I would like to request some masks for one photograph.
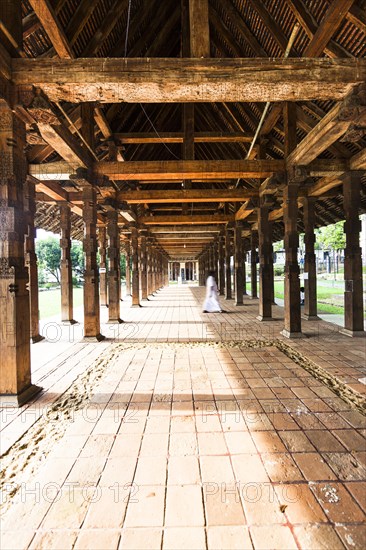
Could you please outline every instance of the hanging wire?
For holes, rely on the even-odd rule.
[[[131,8],[132,0],[129,0],[128,6],[127,23],[126,29],[125,44],[125,50],[124,55],[125,59],[127,57],[127,53],[128,41],[130,24]]]
[[[172,156],[178,160],[181,160],[167,145],[163,140],[160,135],[152,121],[148,115],[145,109],[141,103],[139,104],[151,126],[153,130],[164,146]],[[128,7],[127,20],[126,29],[125,42],[125,46],[124,57],[127,58],[127,52],[129,32],[130,28],[131,16],[132,0],[129,0]]]

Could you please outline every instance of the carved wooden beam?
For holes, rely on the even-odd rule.
[[[158,58],[130,59],[87,59],[12,59],[12,77],[15,84],[41,86],[52,101],[86,102],[95,101],[111,103],[122,102],[143,102],[164,103],[187,102],[260,102],[341,99],[356,85],[366,80],[366,60],[362,58],[342,59],[338,60],[322,58],[314,59],[188,59]]]

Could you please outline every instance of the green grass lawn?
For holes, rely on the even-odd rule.
[[[343,299],[343,285],[332,286],[331,281],[322,282],[318,281],[317,288],[318,309],[319,313],[344,314]],[[284,299],[284,280],[276,281],[275,282],[275,297],[282,299]]]
[[[39,293],[39,301],[40,319],[45,319],[57,315],[61,313],[61,292],[58,288],[58,290],[51,290],[43,291]],[[81,306],[83,303],[83,288],[73,288],[73,294],[74,306],[75,308]]]

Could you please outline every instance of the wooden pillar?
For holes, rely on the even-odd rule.
[[[243,253],[242,230],[242,225],[240,222],[236,222],[234,232],[234,264],[235,286],[235,306],[243,305]]]
[[[225,235],[225,278],[226,282],[225,289],[225,299],[232,299],[232,293],[231,270],[230,262],[231,256],[231,230],[228,228],[226,228]]]
[[[8,106],[0,102],[0,269],[0,347],[1,351],[0,372],[0,406],[21,406],[41,389],[31,384],[30,355],[30,307],[28,285],[28,271],[25,266],[24,249],[24,237],[27,230],[24,209],[24,188],[27,170],[26,159],[24,152],[25,144],[25,126],[12,112]]]
[[[139,275],[139,261],[138,238],[138,229],[135,227],[131,227],[131,242],[132,264],[132,307],[140,307],[140,298]]]
[[[99,267],[100,289],[100,306],[107,306],[108,302],[108,298],[107,271],[107,253],[106,248],[107,244],[106,227],[98,227],[98,236],[99,254],[100,260]]]
[[[144,230],[140,230],[140,275],[141,297],[142,300],[147,300],[148,296],[147,287],[147,258],[146,239],[146,235]]]
[[[218,241],[215,240],[212,246],[213,246],[213,270],[215,274],[215,280],[218,281],[218,263],[219,259],[218,248]]]
[[[317,315],[317,284],[316,263],[316,259],[314,247],[315,243],[315,203],[316,199],[311,197],[304,198],[303,211],[303,216],[305,233],[304,237],[305,249],[304,274],[305,304],[304,302],[304,315],[307,320],[315,320],[319,319]]]
[[[97,257],[96,253],[97,249],[96,226],[97,220],[97,206],[96,189],[90,184],[84,183],[82,186],[84,233],[83,247],[85,255],[84,290],[84,334],[86,338],[94,338],[98,341],[105,339],[100,332],[99,272],[97,264]]]
[[[152,247],[151,238],[147,237],[146,250],[146,255],[147,259],[146,263],[147,273],[147,294],[148,296],[152,294],[153,293],[152,282],[152,252],[151,245]],[[173,264],[172,267],[173,269]],[[173,274],[172,277],[173,279]]]
[[[220,295],[224,295],[225,291],[225,265],[224,242],[224,236],[220,234],[218,242],[218,261],[219,267],[218,272],[219,276],[218,277],[218,281],[219,291]]]
[[[247,253],[243,248],[243,253],[242,251],[243,256],[243,260],[242,264],[243,268],[243,295],[247,295],[247,291],[246,272],[246,265]],[[244,241],[242,241],[242,246],[244,246]]]
[[[125,249],[126,269],[126,294],[127,296],[131,296],[131,258],[130,247],[130,243],[126,243],[125,245]]]
[[[271,270],[271,231],[269,217],[269,210],[268,206],[264,204],[263,198],[261,198],[258,210],[258,226],[259,248],[259,258],[260,262],[259,273],[259,315],[257,319],[261,321],[272,320],[272,292],[271,287],[272,283]]]
[[[269,266],[270,270],[271,292],[271,301],[273,305],[276,305],[275,299],[274,280],[274,259],[273,238],[273,224],[271,221],[269,224],[269,233],[270,245]]]
[[[258,295],[257,290],[257,256],[258,236],[258,232],[253,230],[251,232],[251,290],[251,299],[257,299]]]
[[[61,236],[60,240],[61,254],[60,270],[61,276],[61,322],[65,324],[73,324],[76,322],[73,318],[73,291],[72,272],[71,249],[71,210],[69,204],[62,203],[60,206],[60,222]]]
[[[289,338],[302,336],[301,329],[300,283],[299,275],[298,252],[299,240],[297,227],[298,207],[298,184],[291,181],[285,186],[283,193],[283,207],[285,232],[284,241],[286,258],[285,263],[284,309],[285,314],[283,335]]]
[[[32,342],[36,343],[44,339],[39,330],[39,300],[38,277],[37,258],[35,250],[35,242],[36,232],[34,224],[34,218],[36,209],[35,198],[35,187],[34,180],[28,176],[26,180],[25,189],[25,200],[27,215],[27,223],[28,231],[25,240],[25,253],[26,265],[28,269],[29,279],[30,318],[30,334]]]
[[[120,314],[120,296],[121,292],[120,271],[120,239],[118,223],[118,212],[115,208],[107,211],[107,223],[108,245],[108,323],[121,323]]]
[[[345,326],[342,332],[350,336],[355,336],[364,335],[363,296],[362,263],[359,232],[360,234],[361,222],[359,219],[360,195],[361,185],[361,176],[354,172],[348,172],[343,179],[343,199],[345,218],[344,230],[346,235],[346,240],[344,270],[345,288],[344,297],[345,319]]]

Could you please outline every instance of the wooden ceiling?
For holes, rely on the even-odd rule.
[[[38,185],[37,226],[59,232],[56,201],[69,200],[73,205],[73,237],[82,237],[78,185],[68,178],[77,168],[95,165],[95,170],[113,180],[114,192],[101,188],[99,222],[103,222],[104,202],[114,194],[134,212],[136,219],[152,230],[168,223],[176,228],[170,244],[166,237],[160,241],[164,249],[173,256],[177,255],[176,240],[179,234],[182,244],[193,224],[210,223],[221,229],[226,220],[244,219],[244,232],[256,221],[253,213],[261,187],[273,197],[274,239],[282,239],[281,190],[265,179],[284,168],[289,127],[285,99],[292,97],[292,116],[296,115],[295,137],[298,144],[292,163],[310,165],[305,193],[317,197],[316,212],[318,226],[343,219],[341,176],[346,169],[365,169],[366,120],[362,113],[350,124],[340,123],[338,110],[346,108],[344,98],[356,84],[365,82],[366,26],[366,0],[209,0],[207,29],[202,30],[200,12],[206,1],[190,0],[198,11],[189,24],[189,0],[23,0],[23,47],[12,67],[13,80],[22,86],[36,84],[43,88],[58,125],[32,118],[32,104],[28,110],[28,157],[32,174],[43,182]],[[85,110],[80,99],[93,100],[94,136],[93,151],[88,150],[79,135]],[[189,244],[189,254],[195,256],[218,232],[212,231]],[[217,83],[218,94],[214,96],[203,91],[200,67]],[[250,158],[245,161],[267,100],[272,102]],[[121,75],[116,76],[117,92],[109,87],[108,68],[128,73],[126,88],[121,88]],[[262,72],[263,91],[251,81],[247,66]],[[296,23],[299,27],[288,61],[282,60]],[[364,177],[361,211],[366,211],[366,181]],[[124,66],[106,58],[127,58]],[[81,92],[88,77],[91,83],[85,96]],[[175,95],[178,84],[188,96]],[[146,90],[149,79],[155,95]],[[60,74],[66,75],[64,84],[60,83]],[[225,73],[225,66],[238,68]],[[196,37],[193,47],[189,35]],[[37,59],[31,66],[28,57]],[[186,253],[178,246],[180,257]]]

